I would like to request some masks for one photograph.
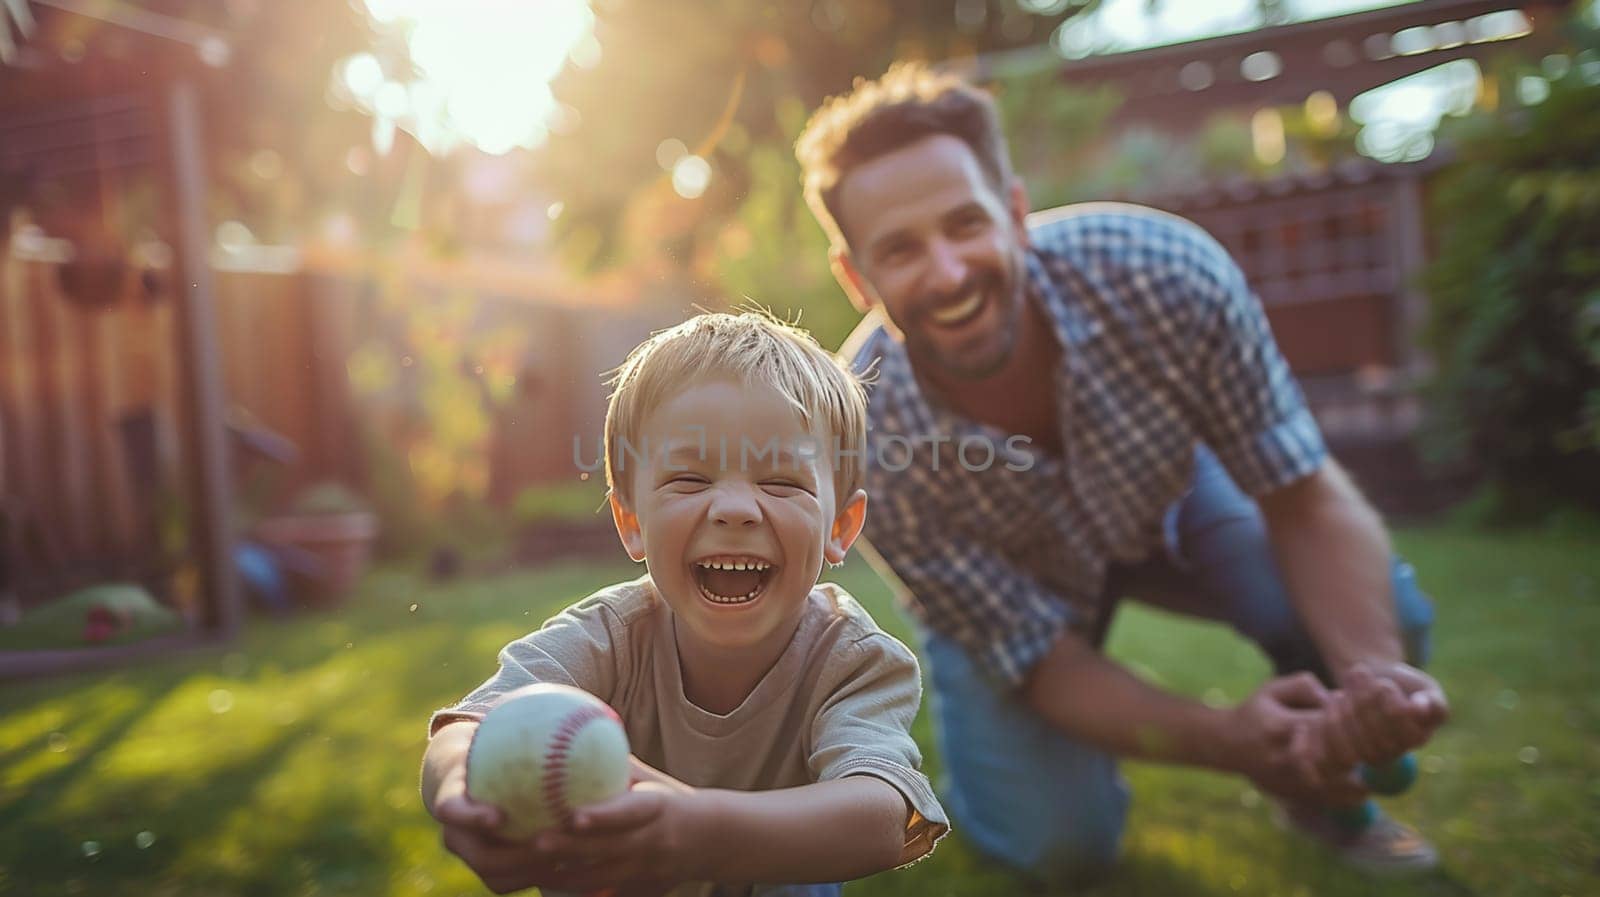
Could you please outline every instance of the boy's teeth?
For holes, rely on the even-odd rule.
[[[771,565],[764,562],[733,562],[711,561],[703,561],[698,564],[708,569],[738,571],[754,570],[761,571],[768,569]]]
[[[725,560],[718,557],[695,562],[695,566],[704,571],[703,580],[698,586],[704,599],[715,603],[731,605],[747,603],[756,599],[764,587],[766,579],[774,565],[761,560]],[[726,594],[713,590],[713,587],[731,592],[741,589],[748,590],[741,593]],[[742,577],[735,574],[747,574]]]
[[[742,596],[722,596],[709,591],[702,586],[700,590],[703,596],[714,603],[733,604],[745,603],[753,599],[760,590],[759,587],[747,594]]]

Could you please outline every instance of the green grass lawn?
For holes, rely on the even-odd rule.
[[[114,673],[4,686],[0,694],[0,895],[446,895],[487,893],[443,849],[417,798],[416,775],[429,710],[454,700],[492,672],[497,648],[596,586],[631,574],[620,564],[562,568],[435,587],[397,568],[374,574],[347,609],[285,621],[253,621],[235,644]],[[1451,694],[1455,720],[1422,756],[1424,776],[1412,793],[1389,804],[1396,815],[1421,825],[1443,848],[1445,871],[1408,883],[1376,885],[1274,828],[1262,799],[1239,780],[1194,771],[1143,766],[1127,768],[1135,798],[1119,874],[1085,893],[1100,895],[1572,895],[1600,893],[1600,663],[1600,546],[1593,537],[1486,534],[1434,528],[1398,535],[1439,606],[1434,670]],[[1220,700],[1243,697],[1267,669],[1259,654],[1223,630],[1132,608],[1119,618],[1111,648],[1147,676],[1189,694]],[[1013,894],[1025,887],[976,857],[956,834],[926,862],[847,887],[855,895]],[[839,577],[895,632],[908,631],[872,572],[854,561]],[[925,719],[917,730],[937,776]]]

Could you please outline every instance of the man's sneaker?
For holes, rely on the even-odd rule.
[[[1340,855],[1347,864],[1372,874],[1397,875],[1425,871],[1437,867],[1439,859],[1436,849],[1414,829],[1377,811],[1365,826],[1354,830],[1342,825],[1326,809],[1284,802],[1279,804],[1279,819],[1285,825],[1311,837]]]

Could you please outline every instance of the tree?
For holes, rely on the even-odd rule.
[[[1600,510],[1600,222],[1600,79],[1575,65],[1564,76],[1550,80],[1548,96],[1534,105],[1514,105],[1462,122],[1458,160],[1438,183],[1434,213],[1439,250],[1425,278],[1432,301],[1428,339],[1439,366],[1432,387],[1431,444],[1437,456],[1472,461],[1488,475],[1492,489],[1488,512],[1503,518],[1526,517],[1569,502]],[[1600,45],[1593,30],[1584,30],[1578,45],[1593,59]],[[1501,73],[1509,84],[1534,75],[1523,69]]]
[[[562,208],[555,230],[570,258],[584,267],[655,258],[708,285],[708,292],[742,293],[777,310],[812,308],[808,322],[825,341],[837,343],[849,321],[827,275],[821,234],[805,210],[791,148],[810,111],[826,97],[848,89],[853,78],[880,74],[895,58],[947,59],[1040,44],[1065,20],[1094,7],[1095,3],[1034,0],[816,0],[812,2],[689,0],[669,4],[627,0],[595,0],[602,61],[591,70],[570,70],[554,84],[555,95],[577,111],[581,124],[540,150],[535,163],[541,183],[556,185]],[[711,164],[710,188],[695,200],[677,196],[656,155],[662,140],[675,139]]]

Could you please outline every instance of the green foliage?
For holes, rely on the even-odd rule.
[[[1600,509],[1600,351],[1596,351],[1600,317],[1600,86],[1586,82],[1576,67],[1554,83],[1544,103],[1483,115],[1461,126],[1460,160],[1439,179],[1432,214],[1439,251],[1424,280],[1432,301],[1427,339],[1439,365],[1430,390],[1432,417],[1428,441],[1436,457],[1479,465],[1493,483],[1485,499],[1487,516],[1517,519],[1539,514],[1552,505],[1568,502]]]
[[[360,427],[365,479],[374,510],[382,523],[374,550],[379,557],[393,559],[419,555],[433,546],[432,528],[434,520],[418,497],[418,491],[403,454],[369,422],[364,422]]]
[[[376,280],[364,337],[351,353],[346,367],[352,392],[361,407],[367,490],[385,526],[378,547],[381,556],[394,557],[447,545],[462,548],[482,545],[506,523],[503,509],[491,505],[491,461],[496,433],[518,398],[524,363],[537,344],[543,319],[523,304],[465,289],[436,292],[407,280],[397,269],[383,272]]]
[[[1247,127],[1232,118],[1213,115],[1195,138],[1194,147],[1201,169],[1206,176],[1211,178],[1257,171],[1259,164],[1255,157],[1251,136]]]
[[[372,507],[381,522],[375,550],[379,557],[395,560],[418,558],[439,547],[450,547],[472,554],[492,555],[506,538],[505,515],[480,497],[458,491],[441,499],[431,499],[424,495],[403,451],[369,422],[363,428],[365,480]]]
[[[1211,114],[1197,131],[1176,133],[1153,121],[1109,128],[1123,98],[1108,85],[1085,89],[1063,83],[1053,66],[1001,77],[998,94],[1016,171],[1026,181],[1034,208],[1047,208],[1065,203],[1170,193],[1194,187],[1197,183],[1240,176],[1265,177],[1291,170],[1318,170],[1357,154],[1355,139],[1359,129],[1345,113],[1330,107],[1319,116],[1309,112],[1305,103],[1282,106],[1276,110],[1283,124],[1286,149],[1283,159],[1266,164],[1255,156],[1249,116],[1232,109]],[[1264,15],[1274,16],[1272,4],[1262,3]]]
[[[599,513],[606,503],[605,487],[597,479],[530,486],[520,491],[513,504],[512,515],[517,523],[524,526],[557,523],[589,523],[604,519]]]
[[[668,4],[628,0],[595,1],[601,61],[593,70],[568,69],[552,86],[556,95],[579,112],[583,125],[541,147],[534,161],[538,181],[552,186],[562,209],[552,228],[565,260],[587,271],[614,265],[637,266],[713,286],[710,300],[753,301],[787,318],[797,315],[825,346],[837,347],[857,319],[828,273],[825,238],[801,200],[793,142],[813,109],[828,96],[846,91],[855,77],[878,75],[895,59],[969,60],[978,53],[1044,44],[1057,25],[1096,6],[1096,2],[974,4],[968,0],[821,0],[799,3],[776,0],[685,0]],[[675,195],[657,159],[657,146],[675,139],[711,164],[712,180],[706,194],[690,200]]]
[[[837,348],[859,318],[840,291],[829,270],[827,238],[802,199],[798,164],[786,147],[766,146],[752,149],[749,155],[750,185],[746,196],[718,241],[716,266],[725,293],[734,300],[754,303],[789,321],[796,317],[827,348]]]
[[[854,77],[878,75],[896,58],[961,59],[982,52],[1043,44],[1060,23],[1095,6],[1095,2],[998,4],[953,0],[822,0],[800,3],[771,0],[682,0],[672,3],[614,0],[594,3],[602,61],[592,70],[569,70],[552,86],[558,97],[579,111],[584,125],[541,148],[538,163],[544,182],[559,186],[565,210],[555,224],[559,235],[582,245],[584,257],[599,265],[626,255],[625,221],[642,194],[660,189],[663,175],[655,156],[659,142],[673,137],[713,162],[713,191],[696,200],[673,201],[691,211],[670,216],[680,234],[689,235],[707,221],[714,231],[734,217],[760,164],[759,154],[744,155],[739,144],[786,152],[808,113],[827,96],[847,89]],[[674,246],[672,254],[684,262],[698,247]]]
[[[1046,208],[1076,199],[1092,190],[1103,166],[1096,163],[1094,151],[1108,120],[1122,101],[1120,95],[1108,86],[1084,90],[1065,85],[1051,67],[1045,71],[1014,75],[1000,80],[997,95],[1016,173],[1029,185],[1031,203],[1037,208]]]

